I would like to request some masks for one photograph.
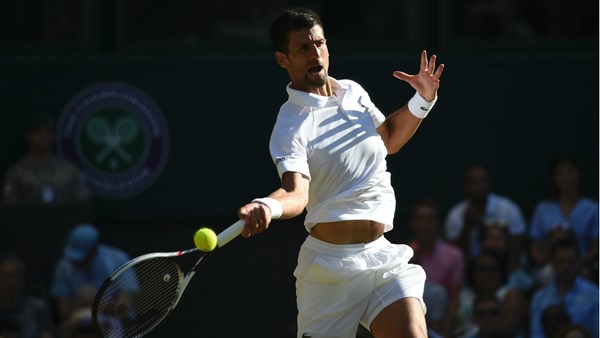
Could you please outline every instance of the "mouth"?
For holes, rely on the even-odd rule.
[[[313,75],[317,75],[323,70],[323,66],[313,66],[308,69],[309,74]]]

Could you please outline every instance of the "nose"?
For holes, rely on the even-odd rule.
[[[313,59],[319,59],[321,55],[321,51],[319,47],[315,44],[311,44],[313,45],[310,45],[310,57]]]

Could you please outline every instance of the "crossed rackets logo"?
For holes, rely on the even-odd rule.
[[[102,150],[95,156],[95,160],[96,164],[101,164],[110,154],[114,153],[127,163],[132,162],[132,155],[121,145],[126,145],[131,143],[135,140],[139,133],[139,128],[135,120],[127,116],[120,117],[112,126],[109,121],[103,117],[96,116],[89,121],[86,129],[88,137],[96,144],[103,146]]]

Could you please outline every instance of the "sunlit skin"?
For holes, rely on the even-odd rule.
[[[287,70],[291,83],[291,87],[298,90],[320,95],[325,96],[331,96],[333,93],[328,79],[329,59],[329,54],[323,30],[318,24],[309,29],[305,29],[297,31],[289,32],[288,53],[275,52],[275,58],[279,65]]]
[[[287,50],[274,52],[277,64],[286,70],[289,76],[291,88],[311,94],[329,97],[334,95],[329,76],[329,54],[323,29],[319,24],[310,28],[289,32]],[[378,338],[397,337],[427,337],[426,325],[422,306],[417,298],[407,297],[396,301],[384,308],[371,323],[370,329],[373,335]],[[345,220],[341,221],[317,223],[313,226],[310,234],[317,239],[333,244],[370,243],[384,234],[384,224],[370,220]],[[389,155],[397,153],[415,133],[422,120],[408,109],[408,104],[387,115],[385,121],[376,128]],[[298,216],[303,212],[308,203],[309,181],[300,172],[286,171],[281,178],[281,187],[268,195],[282,205],[281,219],[286,219]],[[430,102],[437,98],[437,93],[444,64],[436,65],[436,55],[429,57],[424,49],[421,56],[419,73],[413,75],[400,71],[392,72],[393,76],[407,83],[418,92],[423,99]],[[249,237],[262,232],[268,228],[271,221],[271,210],[265,205],[253,202],[242,206],[238,211],[239,218],[246,221],[242,236]]]

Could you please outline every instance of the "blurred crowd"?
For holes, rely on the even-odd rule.
[[[411,204],[406,222],[411,237],[403,240],[414,249],[413,262],[421,265],[428,275],[424,296],[430,337],[463,338],[528,338],[598,337],[599,300],[598,287],[598,242],[599,216],[598,201],[585,194],[581,170],[576,159],[566,154],[556,154],[549,162],[549,189],[527,219],[516,202],[509,196],[503,196],[494,192],[488,168],[476,163],[466,168],[461,179],[464,198],[445,211],[439,208],[439,196],[422,196]],[[76,224],[65,239],[61,257],[56,258],[51,285],[47,285],[47,297],[32,292],[27,281],[28,270],[19,256],[12,252],[3,252],[0,256],[0,338],[78,338],[93,337],[91,326],[91,307],[96,291],[110,274],[130,258],[125,251],[102,243],[98,229],[93,223]],[[25,132],[27,152],[7,170],[2,187],[3,206],[84,205],[91,202],[91,194],[79,169],[54,153],[54,120],[52,116],[40,114],[32,116]],[[369,337],[368,331],[362,330],[358,336]]]
[[[590,0],[567,1],[563,0],[505,0],[407,1],[378,0],[374,1],[344,0],[332,0],[206,1],[174,0],[168,2],[156,0],[100,1],[91,0],[75,1],[58,0],[54,1],[6,0],[0,3],[0,43],[91,43],[99,37],[95,33],[120,36],[115,43],[145,43],[162,42],[189,45],[195,45],[214,40],[243,40],[260,43],[267,41],[266,29],[273,14],[286,7],[295,5],[309,7],[319,12],[328,24],[327,32],[334,39],[376,39],[411,40],[426,33],[427,28],[419,18],[426,15],[428,25],[433,25],[442,39],[493,41],[550,41],[564,39],[598,39],[598,1]],[[354,9],[351,11],[339,11],[341,7]]]

